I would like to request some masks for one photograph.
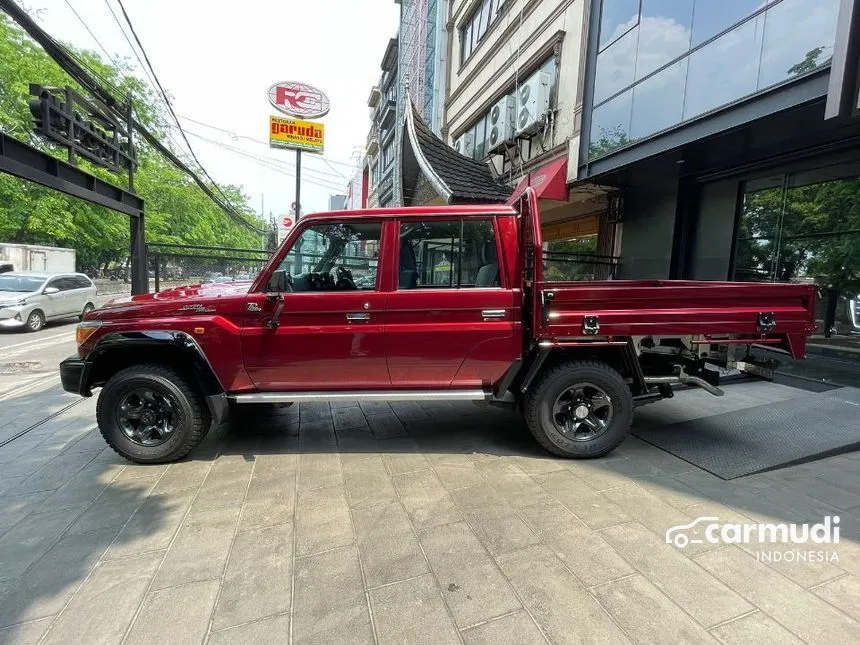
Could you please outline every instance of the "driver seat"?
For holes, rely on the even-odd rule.
[[[417,287],[417,283],[418,275],[416,258],[414,249],[410,241],[401,239],[401,243],[399,265],[399,272],[398,287],[401,289],[412,289]]]

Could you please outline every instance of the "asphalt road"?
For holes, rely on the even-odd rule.
[[[0,406],[5,398],[31,390],[36,390],[59,384],[58,363],[75,352],[75,329],[77,318],[49,323],[39,332],[31,333],[8,330],[0,330]]]

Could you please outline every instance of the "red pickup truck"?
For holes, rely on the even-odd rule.
[[[100,386],[97,422],[107,442],[121,455],[138,462],[166,462],[183,457],[235,406],[335,400],[471,400],[511,406],[522,411],[536,440],[549,452],[566,457],[598,457],[611,451],[627,436],[636,405],[672,396],[674,384],[698,385],[719,396],[718,371],[708,364],[763,372],[768,368],[749,356],[751,346],[764,345],[803,358],[806,339],[815,326],[813,285],[649,280],[630,281],[554,282],[543,279],[543,251],[535,193],[528,189],[516,206],[447,206],[320,213],[303,218],[252,283],[204,284],[118,299],[88,314],[77,330],[78,353],[59,366],[64,389],[87,396]]]

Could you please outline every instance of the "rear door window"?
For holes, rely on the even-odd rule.
[[[441,221],[432,220],[402,221],[400,227],[400,251],[398,281],[398,289],[430,288],[435,289],[484,288],[500,287],[500,271],[492,219],[480,220]]]

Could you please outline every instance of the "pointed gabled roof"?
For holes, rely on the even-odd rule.
[[[407,166],[407,156],[412,155],[420,171],[432,185],[441,199],[448,203],[480,202],[489,203],[504,203],[512,193],[511,188],[499,182],[493,177],[487,164],[469,158],[458,153],[435,135],[424,122],[410,100],[403,126],[404,130],[403,139],[404,170]],[[402,175],[404,184],[410,179],[405,171]],[[404,186],[404,195],[408,192]]]

